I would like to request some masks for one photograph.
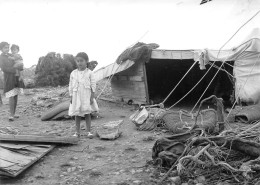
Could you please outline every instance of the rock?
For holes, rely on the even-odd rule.
[[[67,172],[70,173],[75,171],[76,169],[76,167],[71,167],[67,169]]]
[[[172,182],[177,185],[181,185],[181,178],[178,176],[174,176],[176,177],[171,177],[168,179]]]
[[[140,184],[142,182],[140,180],[136,180],[132,182],[135,184]]]
[[[136,170],[137,173],[140,173],[144,171],[141,169]]]
[[[78,157],[75,157],[75,156],[70,159],[74,160],[78,160]]]
[[[133,168],[130,172],[133,174],[137,173],[136,172]]]
[[[31,183],[34,182],[34,178],[33,177],[29,177],[27,180],[27,182]]]
[[[205,185],[202,183],[196,183],[196,185]]]
[[[68,168],[67,171],[69,173],[71,173],[72,169],[71,171],[71,168]]]
[[[76,169],[76,167],[71,167],[72,172],[74,172]]]
[[[187,183],[183,183],[180,185],[190,185]]]
[[[37,102],[36,100],[36,105],[40,107],[44,107],[45,105],[44,101],[42,100],[38,100]]]

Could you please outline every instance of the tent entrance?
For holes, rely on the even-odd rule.
[[[145,65],[146,69],[148,90],[149,98],[150,103],[154,103],[154,104],[162,102],[190,68],[195,61],[191,59],[180,60],[160,59],[152,59],[147,63]],[[208,64],[206,70],[200,70],[199,65],[195,63],[195,65],[188,74],[178,86],[172,94],[165,103],[165,106],[171,106],[189,92],[208,70],[210,66]],[[208,97],[213,94],[217,95],[217,97],[221,97],[225,100],[226,104],[230,98],[233,89],[233,85],[227,74],[223,71],[219,71],[219,72],[213,81],[204,95],[202,99]],[[217,68],[212,67],[202,81],[196,86],[194,90],[181,101],[177,106],[188,105],[193,105],[197,102],[217,71]],[[233,68],[225,63],[224,68],[232,74]],[[216,62],[215,65],[220,66],[222,62]],[[228,62],[231,63],[233,66],[233,62]]]

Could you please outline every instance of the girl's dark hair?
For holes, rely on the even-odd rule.
[[[10,44],[4,41],[0,43],[0,49],[1,51],[4,47],[5,46]]]
[[[88,55],[84,52],[81,52],[77,54],[76,57],[80,57],[83,58],[88,64],[89,60]]]
[[[11,46],[11,50],[18,49],[19,51],[19,46],[14,44]]]

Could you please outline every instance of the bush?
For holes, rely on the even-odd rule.
[[[54,86],[54,87],[59,85],[61,86],[68,85],[69,81],[70,74],[75,68],[76,70],[76,63],[74,59],[73,55],[68,54],[64,54],[62,58],[59,53],[58,55],[54,52],[50,52],[44,57],[40,57],[35,71],[35,80],[36,86],[44,87],[45,86]]]

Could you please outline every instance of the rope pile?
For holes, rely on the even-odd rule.
[[[176,170],[179,177],[181,177],[182,182],[187,182],[191,179],[195,180],[197,177],[204,176],[206,180],[206,184],[228,183],[231,184],[254,184],[260,181],[260,142],[259,138],[260,134],[260,121],[258,121],[254,124],[241,127],[241,125],[236,125],[237,128],[226,130],[217,134],[210,134],[203,129],[198,128],[179,134],[177,134],[157,140],[153,147],[153,154],[154,164],[161,168],[163,167],[169,170],[163,178],[162,178],[160,182],[165,180],[172,170]]]

